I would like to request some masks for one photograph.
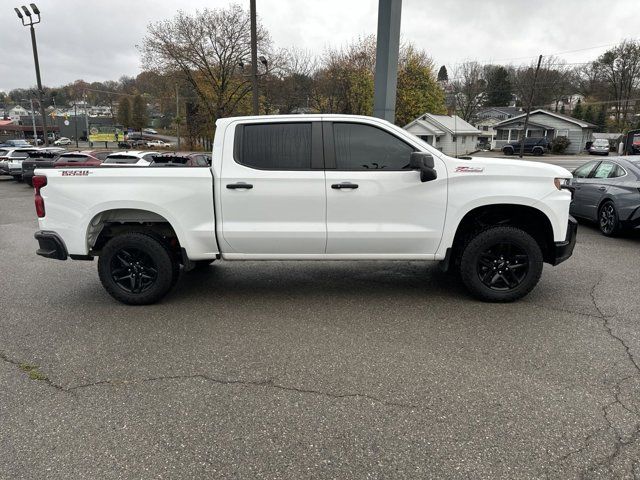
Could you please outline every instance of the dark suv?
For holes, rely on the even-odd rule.
[[[543,155],[549,148],[549,142],[545,137],[540,138],[530,137],[524,140],[524,153],[527,153],[539,156]],[[505,155],[511,155],[518,154],[521,149],[521,141],[518,141],[507,144],[501,149]]]

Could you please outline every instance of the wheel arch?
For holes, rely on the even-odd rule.
[[[520,228],[531,235],[539,245],[545,262],[551,262],[554,246],[554,233],[552,223],[548,216],[541,210],[533,206],[511,203],[502,203],[477,206],[468,211],[459,222],[451,245],[451,253],[450,258],[457,261],[464,246],[469,238],[481,231],[496,225],[514,226]]]
[[[151,233],[167,241],[170,247],[178,250],[185,245],[179,228],[164,215],[146,208],[108,208],[93,215],[87,225],[85,236],[87,248],[90,252],[98,254],[107,241],[117,235],[124,233],[134,232]]]

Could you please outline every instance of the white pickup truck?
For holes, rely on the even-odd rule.
[[[342,115],[292,115],[226,118],[217,121],[212,167],[129,167],[125,166],[37,170],[33,180],[40,230],[34,234],[39,243],[38,254],[49,258],[91,260],[97,255],[99,278],[110,295],[126,304],[150,304],[163,298],[175,284],[180,273],[217,260],[413,260],[440,261],[444,268],[457,272],[470,292],[481,300],[503,302],[518,299],[530,292],[540,278],[544,262],[555,265],[572,255],[578,224],[568,215],[571,196],[568,170],[552,165],[509,159],[453,159],[405,130],[377,118]]]

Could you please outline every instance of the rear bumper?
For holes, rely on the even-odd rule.
[[[571,216],[569,216],[567,231],[565,241],[559,242],[555,242],[552,254],[549,263],[552,265],[557,265],[568,259],[572,255],[576,242],[578,222]]]
[[[66,260],[68,256],[66,247],[62,239],[55,232],[49,231],[38,231],[34,234],[34,238],[39,242],[39,247],[35,254],[48,258],[62,260]]]

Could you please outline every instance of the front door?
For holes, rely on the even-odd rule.
[[[447,182],[445,168],[439,159],[435,158],[438,179],[421,183],[419,171],[409,169],[410,155],[415,149],[393,133],[377,126],[358,123],[340,122],[325,122],[323,126],[326,165],[327,231],[327,254],[360,254],[368,256],[383,255],[401,257],[435,254],[441,239],[446,210]]]
[[[282,256],[301,254],[323,254],[326,246],[326,205],[325,182],[322,160],[321,122],[301,121],[276,123],[252,123],[236,126],[233,152],[225,151],[222,164],[220,197],[221,201],[223,239],[229,248],[229,253]]]
[[[590,195],[591,184],[592,180],[590,178],[595,168],[599,163],[599,161],[591,161],[576,169],[573,174],[573,185],[575,188],[575,194],[570,209],[570,213],[573,215],[584,218],[591,218],[588,206],[588,198]]]

